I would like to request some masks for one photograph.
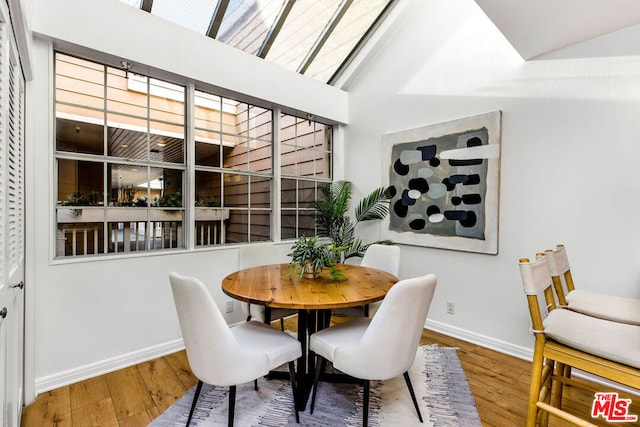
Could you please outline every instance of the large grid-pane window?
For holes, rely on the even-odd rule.
[[[202,90],[194,84],[194,91],[170,82],[58,53],[55,60],[55,93],[56,137],[55,141],[57,242],[56,257],[67,257],[196,248],[294,238],[315,233],[313,201],[319,193],[319,187],[331,181],[332,127],[312,120],[281,113],[279,108],[275,110]],[[273,231],[274,218],[280,218],[281,230]],[[279,170],[274,171],[274,155],[279,155]],[[186,129],[194,129],[188,136]],[[274,200],[282,201],[275,207]]]
[[[56,54],[55,82],[57,197],[56,209],[57,235],[56,256],[61,257],[168,249],[185,247],[183,198],[185,185],[185,87],[62,54]]]

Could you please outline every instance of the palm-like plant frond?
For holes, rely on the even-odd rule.
[[[372,220],[377,220],[384,219],[389,212],[389,207],[388,202],[389,198],[385,189],[381,187],[374,190],[368,195],[361,200],[355,210],[356,222]]]
[[[322,198],[313,202],[316,210],[316,223],[319,235],[330,238],[337,247],[345,248],[340,251],[342,260],[355,256],[362,256],[369,245],[363,244],[361,239],[355,236],[355,229],[357,224],[362,221],[377,220],[384,219],[389,212],[389,197],[388,190],[382,187],[374,190],[360,201],[355,210],[355,222],[348,214],[349,204],[352,194],[352,185],[350,181],[340,180],[321,188]]]

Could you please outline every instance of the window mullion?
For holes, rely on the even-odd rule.
[[[273,109],[272,116],[272,173],[273,177],[272,182],[272,196],[271,200],[272,206],[272,218],[271,222],[272,230],[272,238],[274,242],[281,242],[281,223],[282,209],[281,190],[282,186],[281,181],[282,176],[281,169],[281,136],[280,127],[281,110],[277,107]]]
[[[185,237],[186,241],[185,243],[188,250],[194,249],[196,240],[195,235],[195,137],[195,85],[191,81],[186,88],[185,110],[186,132],[185,138],[186,148],[185,146],[186,163],[185,180],[184,185],[185,187],[184,210],[186,230]]]

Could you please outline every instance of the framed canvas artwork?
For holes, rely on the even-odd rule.
[[[501,110],[479,115],[384,135],[382,139],[384,152],[383,174],[387,179],[392,195],[389,214],[382,224],[382,237],[398,243],[491,254],[498,254],[498,217],[501,129]]]

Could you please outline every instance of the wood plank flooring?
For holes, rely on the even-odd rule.
[[[189,367],[185,352],[181,351],[170,355],[41,394],[34,403],[24,409],[21,427],[112,427],[144,427],[198,382]],[[442,347],[456,347],[476,402],[483,426],[509,427],[525,425],[525,420],[531,363],[432,331],[424,330],[421,344],[436,344]],[[594,395],[571,387],[565,393],[564,405],[579,417],[589,417]],[[630,413],[640,415],[640,397],[626,396],[632,398]],[[559,420],[551,418],[549,427],[560,427],[566,425]],[[296,330],[296,320],[289,318],[286,324],[287,329]],[[599,418],[595,424],[603,426],[612,425]],[[617,423],[624,426],[630,423]]]

